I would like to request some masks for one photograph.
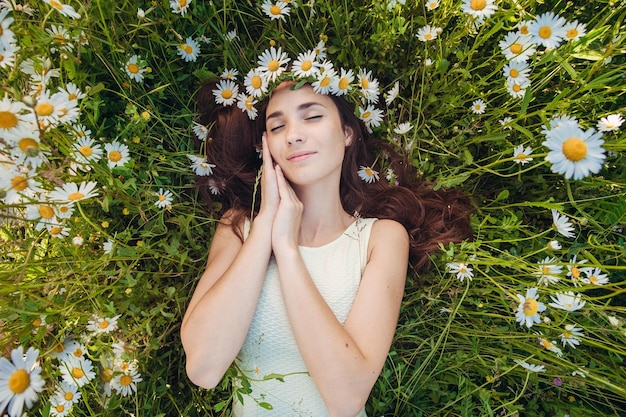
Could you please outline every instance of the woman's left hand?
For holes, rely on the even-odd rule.
[[[275,252],[283,248],[297,248],[298,244],[302,213],[303,213],[303,204],[298,198],[295,192],[286,179],[280,166],[276,165],[275,169],[279,195],[280,199],[278,209],[275,216],[272,231],[272,247]]]

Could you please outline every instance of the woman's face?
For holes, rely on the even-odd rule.
[[[294,186],[314,184],[319,181],[339,180],[345,149],[352,141],[352,130],[343,128],[337,108],[330,97],[315,93],[309,84],[295,90],[291,90],[292,83],[283,83],[274,89],[266,111],[266,131],[269,148],[275,162],[281,167],[287,178]]]

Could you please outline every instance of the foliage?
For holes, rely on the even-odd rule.
[[[367,67],[387,92],[398,81],[401,93],[388,107],[386,121],[377,132],[407,154],[421,175],[441,187],[458,187],[473,196],[475,240],[442,248],[432,257],[435,268],[407,286],[397,334],[385,367],[367,403],[368,415],[409,416],[554,416],[623,415],[626,411],[626,354],[625,159],[626,137],[620,127],[602,132],[604,158],[598,170],[577,180],[554,171],[544,143],[557,127],[556,117],[573,117],[583,132],[598,128],[601,117],[626,114],[624,66],[626,44],[625,9],[620,1],[582,1],[496,0],[497,11],[483,19],[472,17],[457,0],[364,2],[328,1],[291,2],[289,15],[271,20],[255,1],[186,2],[188,8],[176,11],[185,2],[71,1],[73,9],[32,1],[2,1],[3,46],[11,31],[18,49],[0,51],[2,106],[0,110],[0,186],[3,220],[0,226],[0,339],[6,358],[18,346],[37,348],[45,386],[30,414],[57,415],[51,403],[63,377],[58,347],[72,337],[99,376],[80,387],[81,396],[70,415],[227,415],[234,368],[217,390],[195,388],[186,377],[178,330],[188,299],[203,269],[215,222],[198,196],[188,155],[201,154],[194,146],[195,94],[202,81],[229,68],[239,68],[240,78],[255,63],[259,52],[275,44],[295,55],[322,43],[336,67]],[[539,45],[528,60],[529,82],[517,98],[508,91],[503,71],[509,62],[500,43],[521,24],[548,12],[584,25],[585,35],[548,49]],[[23,103],[16,114],[37,128],[29,145],[20,146],[6,127],[7,103]],[[533,287],[546,308],[530,328],[515,319]],[[79,200],[53,198],[65,183],[94,188]],[[574,312],[550,305],[570,291],[586,304]],[[126,394],[111,381],[135,371],[137,393]],[[87,137],[103,157],[86,163],[78,141]],[[185,61],[179,49],[190,37],[200,45],[199,57]],[[104,145],[126,145],[128,153],[116,167]],[[72,83],[85,97],[51,96]],[[570,325],[580,329],[579,344],[562,341]],[[420,40],[420,28],[441,28],[431,40]],[[49,118],[38,105],[47,101],[57,107]],[[557,213],[571,227],[570,234],[556,227]],[[475,100],[485,101],[484,113],[473,112]],[[402,121],[412,123],[409,132],[394,131]],[[533,148],[523,157],[513,150],[520,145]],[[105,318],[111,331],[95,329]],[[531,365],[544,366],[540,373],[525,369]],[[41,205],[54,209],[53,222]]]

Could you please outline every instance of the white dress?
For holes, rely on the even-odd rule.
[[[271,257],[257,307],[246,339],[235,362],[239,369],[250,381],[251,393],[242,395],[243,403],[235,397],[233,405],[233,417],[265,416],[284,417],[299,416],[322,417],[329,414],[305,366],[289,323],[281,292],[276,261]],[[367,259],[367,249],[372,225],[376,219],[371,218],[365,219],[358,218],[336,240],[319,247],[299,247],[304,262],[316,286],[339,321],[343,324],[347,318],[358,290]],[[234,381],[235,389],[242,386],[240,382]],[[356,417],[366,417],[363,409]],[[247,221],[244,237],[250,228]]]

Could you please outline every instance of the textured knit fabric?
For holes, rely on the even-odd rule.
[[[236,361],[237,366],[250,379],[252,392],[243,396],[243,404],[235,398],[232,414],[237,417],[266,416],[282,417],[301,416],[322,417],[328,414],[320,395],[307,371],[290,326],[282,296],[276,263],[272,256],[269,264],[258,304],[246,339]],[[368,243],[372,225],[376,219],[362,219],[358,218],[341,236],[329,243],[319,247],[299,247],[302,258],[316,286],[339,321],[343,324],[347,318],[355,298],[366,263]],[[357,417],[367,416],[363,409]]]

